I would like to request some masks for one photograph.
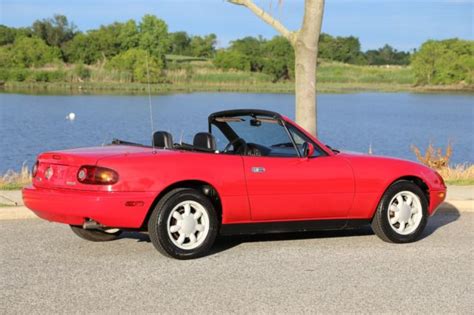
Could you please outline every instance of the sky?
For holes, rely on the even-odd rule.
[[[218,36],[218,47],[225,47],[232,40],[246,36],[261,36],[270,38],[278,33],[255,16],[245,7],[233,5],[223,0],[72,0],[0,0],[0,23],[11,27],[30,26],[34,20],[50,17],[54,14],[64,14],[83,32],[115,21],[138,20],[145,14],[153,14],[166,21],[170,31],[185,31],[194,35],[214,33]],[[345,36],[353,35],[359,38],[363,50],[380,48],[387,43],[399,50],[410,50],[418,47],[427,39],[443,39],[455,37],[473,40],[474,0],[326,0],[325,12],[323,22],[323,31],[332,35]],[[260,6],[271,13],[290,29],[295,30],[300,27],[302,19],[304,0],[253,0]]]

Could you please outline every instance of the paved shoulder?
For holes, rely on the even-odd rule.
[[[471,313],[474,308],[473,269],[474,214],[454,211],[436,213],[430,220],[421,240],[410,244],[390,244],[380,241],[369,228],[351,231],[272,235],[221,239],[210,256],[190,261],[179,261],[165,258],[156,252],[145,234],[127,233],[117,241],[102,243],[93,243],[81,240],[73,234],[67,226],[38,220],[12,220],[0,222],[0,314],[70,312],[96,313],[107,312],[216,314],[221,313],[316,313],[372,312],[381,313]]]

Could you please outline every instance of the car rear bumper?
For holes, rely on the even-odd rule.
[[[429,205],[429,214],[432,215],[436,212],[437,209],[446,198],[447,190],[446,188],[442,189],[436,190],[431,190],[429,193],[430,198]]]
[[[61,189],[47,189],[28,186],[22,190],[24,204],[38,216],[46,220],[74,225],[82,225],[86,219],[91,219],[105,226],[111,227],[130,228],[137,228],[141,227],[152,204],[157,194],[153,192],[102,192],[80,191]]]

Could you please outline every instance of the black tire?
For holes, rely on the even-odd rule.
[[[74,226],[72,225],[70,226],[73,232],[82,239],[94,242],[99,242],[110,241],[114,240],[118,238],[122,231],[120,230],[117,231],[112,233],[99,230],[86,230],[79,226]]]
[[[418,239],[426,226],[428,217],[428,202],[426,197],[422,190],[417,185],[410,181],[404,180],[396,182],[389,187],[384,194],[381,199],[374,216],[371,225],[374,232],[379,238],[386,242],[395,243],[407,243],[415,241]],[[418,197],[421,204],[422,211],[422,215],[420,223],[411,233],[403,235],[396,232],[389,221],[389,215],[388,213],[391,201],[397,194],[404,191],[408,191],[414,194]]]
[[[207,197],[197,190],[188,188],[179,188],[171,191],[164,196],[160,200],[153,210],[148,222],[148,230],[150,239],[155,248],[163,255],[181,260],[197,258],[207,254],[214,242],[218,232],[218,220],[216,212],[213,205]],[[209,230],[203,239],[199,240],[200,244],[198,247],[190,249],[184,249],[177,246],[171,238],[174,237],[168,230],[168,219],[172,220],[171,216],[174,208],[180,204],[187,201],[195,202],[201,205],[207,213]]]

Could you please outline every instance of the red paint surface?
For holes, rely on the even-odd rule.
[[[444,199],[439,197],[438,192],[445,192],[446,188],[434,171],[420,164],[397,159],[346,153],[335,154],[297,126],[323,148],[327,156],[311,158],[285,157],[267,157],[241,156],[173,150],[155,150],[151,148],[127,146],[110,146],[76,149],[43,153],[38,158],[39,162],[38,171],[32,185],[23,189],[23,197],[26,206],[44,219],[68,224],[81,225],[85,219],[91,219],[109,227],[136,228],[142,226],[148,213],[161,192],[167,188],[185,181],[199,181],[211,185],[218,193],[222,206],[222,224],[272,221],[334,219],[371,219],[383,193],[396,180],[409,177],[421,179],[429,189],[429,209],[430,215]],[[97,165],[115,170],[119,175],[119,181],[113,185],[88,185],[79,183],[76,178],[78,169],[83,165]],[[252,173],[252,167],[264,167],[265,173]],[[53,173],[50,179],[45,178],[45,172],[50,167]],[[285,117],[287,123],[295,123]],[[139,206],[126,206],[132,203]]]

